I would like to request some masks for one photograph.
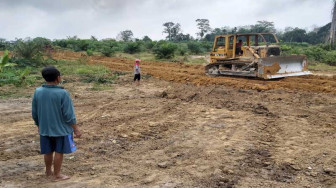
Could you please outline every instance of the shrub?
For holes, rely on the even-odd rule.
[[[186,46],[180,45],[178,49],[178,54],[182,56],[186,55],[188,50],[188,48]]]
[[[5,39],[1,38],[0,39],[0,50],[3,50],[11,48],[10,47],[9,41],[8,43]]]
[[[27,41],[19,40],[16,43],[14,47],[14,56],[16,57],[28,59],[33,59],[42,55],[42,51],[43,47],[40,43],[37,43],[29,39]]]
[[[322,62],[333,66],[336,66],[336,51],[329,51],[328,53],[327,51],[323,58]]]
[[[14,48],[12,61],[20,66],[38,66],[42,64],[43,62],[43,57],[42,59],[43,51],[43,47],[41,43],[37,43],[29,39],[25,41],[21,40],[16,41]]]
[[[204,50],[207,52],[210,52],[211,51],[213,46],[213,42],[203,41],[201,42],[201,46],[203,49]]]
[[[9,63],[9,57],[7,49],[4,53],[3,57],[0,57],[0,73],[2,72],[5,67],[15,66],[17,64],[11,63]]]
[[[24,69],[14,69],[12,68],[5,72],[2,72],[0,75],[0,86],[8,84],[12,84],[16,86],[20,86],[24,84],[28,84],[31,85],[35,83],[36,77],[37,76],[29,76],[31,69],[32,68],[28,67]]]
[[[128,44],[127,42],[124,48],[124,52],[126,53],[133,54],[141,51],[141,43],[139,42],[129,42]]]
[[[32,40],[32,41],[38,45],[42,47],[49,45],[51,45],[51,41],[48,39],[41,37],[37,37]]]
[[[287,52],[292,50],[292,47],[288,45],[284,44],[282,45],[281,46],[281,50],[286,53]]]
[[[160,42],[153,48],[153,52],[156,56],[157,58],[162,59],[168,59],[173,58],[177,49],[178,48],[176,44],[165,42]]]
[[[86,51],[86,52],[88,56],[92,56],[93,54],[93,50],[89,49]]]
[[[308,58],[312,60],[318,61],[322,61],[325,55],[326,55],[326,51],[323,49],[317,46],[312,46],[304,50],[304,54],[307,55]]]
[[[197,42],[188,42],[187,46],[191,53],[195,54],[199,54],[203,52],[203,50],[201,44]]]
[[[100,51],[104,56],[109,57],[113,56],[115,52],[116,51],[112,48],[108,46],[103,46],[100,50]]]
[[[156,42],[152,41],[146,41],[144,44],[145,48],[149,50],[150,50],[155,46]]]

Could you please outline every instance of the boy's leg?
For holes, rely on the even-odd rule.
[[[54,172],[55,180],[65,180],[71,178],[69,177],[61,174],[61,169],[63,158],[63,153],[61,153],[55,152],[54,161]]]
[[[47,176],[51,176],[52,174],[51,165],[52,167],[53,158],[53,154],[55,147],[54,145],[55,143],[54,139],[52,137],[44,136],[40,135],[40,140],[41,154],[44,154],[44,159],[46,170],[46,172],[45,172]]]
[[[51,168],[52,167],[53,157],[53,152],[46,154],[44,154],[44,158],[46,169],[46,175],[49,176],[53,175]]]
[[[140,84],[141,75],[139,74],[138,73],[137,82],[137,86],[141,85]]]
[[[66,136],[57,137],[56,140],[56,146],[54,160],[54,171],[55,181],[65,180],[71,178],[67,176],[62,174],[61,173],[61,168],[63,160],[63,157],[64,153],[71,153],[75,151],[76,149],[75,143],[73,142],[73,138],[72,134],[70,134]]]

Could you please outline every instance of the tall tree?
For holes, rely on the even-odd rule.
[[[275,32],[274,22],[264,21],[257,21],[257,24],[253,25],[252,24],[251,31],[251,32],[262,33]]]
[[[335,37],[336,33],[335,35],[336,29],[336,1],[334,0],[334,3],[332,13],[332,19],[330,31],[329,40],[329,44],[333,47],[335,47],[335,39],[336,35]]]
[[[196,34],[199,35],[202,39],[204,35],[210,31],[211,31],[210,24],[209,25],[209,20],[207,19],[197,19],[196,21],[198,29],[201,30]]]
[[[306,30],[302,29],[295,27],[297,28],[291,29],[293,30],[288,30],[283,34],[282,39],[286,42],[305,42],[307,39],[307,35]]]
[[[152,41],[147,35],[145,36],[144,36],[142,40],[145,42],[151,42]]]
[[[172,29],[175,24],[172,22],[167,22],[162,25],[165,27],[163,33],[167,33],[169,35],[167,37],[170,42],[172,38],[171,36],[172,34]]]
[[[128,41],[132,41],[131,40],[133,37],[133,32],[130,30],[124,30],[126,31],[122,31],[118,34],[117,38],[118,38],[126,42]]]
[[[179,35],[181,31],[181,27],[179,23],[177,23],[173,26],[171,36],[173,41],[176,41],[177,40],[177,36]]]
[[[162,25],[165,27],[163,32],[168,34],[168,36],[166,38],[170,41],[175,41],[177,40],[177,36],[180,34],[181,30],[181,25],[178,23],[174,24],[176,23],[171,22],[167,22]]]
[[[216,35],[218,35],[227,34],[225,33],[226,31],[227,30],[223,31],[225,30],[220,28],[217,28],[213,29],[210,33],[205,35],[204,40],[207,41],[213,42]]]

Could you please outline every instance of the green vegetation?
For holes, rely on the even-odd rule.
[[[57,67],[64,76],[62,76],[64,83],[68,83],[78,81],[85,83],[104,84],[111,85],[120,73],[114,73],[110,70],[104,66],[92,65],[83,64],[80,60],[76,61],[67,61],[61,60],[59,61],[49,61],[48,65],[52,65]],[[32,69],[31,67],[21,68],[6,67],[4,71],[0,75],[0,86],[8,84],[12,84],[16,86],[37,86],[42,84],[45,82],[41,75],[40,71],[43,67],[42,66],[37,68]]]
[[[113,72],[109,69],[103,66],[99,65],[89,65],[85,63],[85,60],[81,59],[80,60],[74,61],[67,61],[61,60],[53,63],[52,65],[56,66],[60,71],[63,76],[63,81],[64,83],[68,83],[78,81],[85,83],[93,83],[96,87],[101,85],[105,85],[106,86],[100,88],[110,88],[110,86],[118,76],[121,73],[115,73]]]
[[[283,43],[281,44],[282,50],[284,55],[297,54],[305,54],[310,62],[321,63],[327,64],[332,66],[336,66],[336,51],[329,48],[329,46],[325,45],[311,45],[307,43]]]
[[[158,59],[170,59],[174,57],[178,47],[176,44],[163,41],[160,41],[153,49],[153,53],[155,54]]]
[[[14,66],[17,64],[7,62],[9,61],[9,55],[7,49],[4,53],[3,57],[0,57],[0,74],[5,66],[6,67]]]
[[[65,61],[61,60],[57,61],[49,58],[44,49],[45,45],[50,45],[47,40],[42,39],[44,38],[35,38],[37,39],[20,40],[13,44],[11,48],[13,52],[11,58],[7,50],[4,53],[0,59],[0,88],[2,94],[1,97],[17,96],[16,89],[11,88],[11,92],[1,88],[6,85],[6,87],[12,86],[25,88],[26,87],[36,87],[44,83],[44,80],[41,75],[40,70],[47,65],[52,65],[57,67],[62,72],[64,83],[75,82],[92,83],[92,89],[99,90],[110,89],[111,85],[120,73],[114,73],[109,69],[103,66],[91,65],[86,65],[86,57],[81,58],[76,61]]]
[[[203,64],[207,62],[204,55],[211,51],[215,35],[234,33],[272,32],[277,34],[282,48],[282,55],[299,54],[305,54],[310,62],[309,69],[316,70],[334,71],[336,64],[336,50],[329,45],[323,44],[330,28],[330,24],[317,28],[309,32],[303,29],[297,28],[286,28],[285,31],[277,31],[274,26],[273,22],[263,21],[258,21],[255,25],[240,26],[231,28],[226,26],[219,28],[211,29],[209,20],[205,19],[197,19],[196,23],[199,30],[197,40],[188,34],[183,34],[180,23],[167,22],[163,24],[163,33],[167,34],[166,40],[154,41],[147,36],[140,39],[134,39],[132,31],[128,30],[122,31],[118,36],[118,41],[114,39],[107,39],[99,40],[93,36],[89,39],[80,39],[76,36],[65,38],[67,39],[51,40],[40,37],[30,39],[11,41],[0,39],[0,50],[5,51],[0,60],[0,87],[5,85],[20,86],[38,86],[44,82],[39,71],[46,65],[53,65],[59,68],[64,76],[64,82],[80,81],[86,83],[92,83],[92,89],[97,90],[107,89],[118,75],[106,68],[101,66],[86,65],[87,57],[83,57],[76,61],[71,62],[67,61],[56,61],[51,58],[51,52],[56,49],[65,49],[84,52],[89,56],[103,56],[110,57],[114,56],[134,59],[138,58],[144,60],[154,61],[154,60],[200,64]],[[9,56],[8,50],[11,52]]]

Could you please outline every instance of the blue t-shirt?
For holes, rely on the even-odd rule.
[[[36,89],[33,97],[32,106],[32,116],[36,124],[39,128],[39,134],[43,136],[49,136],[54,137],[61,136],[65,136],[73,133],[72,125],[76,124],[76,116],[75,116],[73,103],[69,94],[65,89],[59,86],[55,85],[44,85]]]

